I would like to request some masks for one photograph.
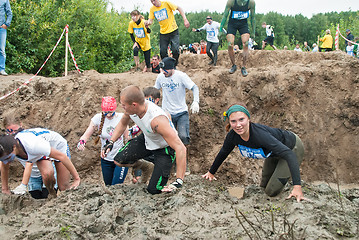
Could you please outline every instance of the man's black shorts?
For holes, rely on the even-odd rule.
[[[250,33],[249,31],[247,19],[239,20],[234,20],[230,19],[228,23],[228,29],[227,34],[233,34],[235,37],[237,30],[238,30],[241,36],[242,35],[248,33],[248,34]]]
[[[264,40],[264,42],[268,43],[271,47],[272,46],[274,45],[274,37],[270,36],[267,36]]]

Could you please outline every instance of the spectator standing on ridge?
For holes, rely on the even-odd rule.
[[[354,37],[353,34],[352,34],[350,29],[346,29],[346,33],[347,37],[346,38],[351,41],[354,41]],[[345,41],[345,47],[349,46],[348,45],[348,41],[346,39]]]
[[[295,45],[294,51],[301,52],[302,52],[302,50],[299,45],[300,44],[296,44],[296,47]]]
[[[353,56],[354,56],[354,45],[351,44],[353,43],[348,42],[348,44],[346,48],[346,51],[348,55]]]
[[[180,44],[178,27],[174,15],[174,11],[178,10],[182,17],[184,22],[184,26],[189,29],[190,24],[187,19],[184,10],[180,7],[168,1],[150,0],[153,5],[150,9],[149,18],[145,23],[146,27],[150,26],[155,18],[158,21],[160,26],[160,52],[161,60],[168,56],[167,47],[171,46],[173,56],[176,60],[176,65],[178,64],[179,56],[180,55],[179,48]]]
[[[307,42],[305,40],[303,48],[304,50],[304,52],[310,52],[311,50],[311,48],[309,47]]]
[[[353,50],[354,54],[358,59],[358,51],[359,37],[355,37],[355,39],[354,39],[356,44],[354,45],[354,49]]]
[[[319,48],[319,52],[322,52],[323,49],[325,52],[332,51],[333,41],[333,36],[332,38],[329,28],[328,30],[327,28],[326,33],[324,37],[319,39],[320,42],[322,42],[322,44]]]
[[[205,40],[201,40],[200,43],[200,54],[206,54],[207,52],[207,45]]]
[[[207,45],[206,49],[207,53],[211,60],[208,65],[214,64],[212,65],[216,66],[218,55],[217,56],[219,44],[218,34],[220,25],[217,21],[213,21],[211,16],[207,16],[206,19],[207,23],[202,27],[198,29],[193,28],[192,31],[195,32],[199,32],[203,30],[206,30],[207,35],[206,40],[207,38]],[[211,49],[213,53],[213,55],[212,56]]]
[[[266,33],[267,37],[262,41],[262,49],[264,49],[267,43],[268,44],[275,50],[277,49],[274,45],[274,33],[273,26],[265,24],[267,23],[265,22],[263,22],[262,25],[262,27],[266,29]]]
[[[13,16],[9,0],[1,0],[0,3],[1,4],[0,9],[0,19],[1,23],[0,32],[0,75],[6,76],[8,75],[5,70],[6,55],[5,51],[7,32],[7,28],[10,26],[12,19]]]
[[[316,43],[313,43],[312,47],[313,47],[312,53],[313,52],[318,52],[318,47]]]
[[[237,66],[235,63],[235,54],[233,50],[236,32],[239,31],[241,36],[241,40],[243,45],[243,49],[242,56],[243,60],[241,69],[241,73],[244,77],[248,75],[247,71],[245,67],[247,58],[249,54],[248,43],[250,36],[247,18],[251,17],[252,34],[252,38],[256,37],[255,36],[255,0],[228,0],[225,9],[221,23],[219,31],[223,33],[223,28],[229,15],[227,36],[228,48],[228,52],[232,65],[231,69],[229,71],[230,74],[232,74],[237,70]]]

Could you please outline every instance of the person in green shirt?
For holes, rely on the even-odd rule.
[[[227,34],[228,49],[228,53],[232,64],[231,70],[230,68],[229,73],[233,74],[237,69],[235,62],[235,54],[233,49],[234,45],[235,37],[237,30],[240,33],[243,46],[243,50],[242,54],[243,60],[241,70],[242,76],[247,76],[248,74],[245,66],[249,53],[248,47],[248,43],[250,36],[247,19],[250,17],[251,21],[252,31],[252,38],[256,37],[255,36],[255,0],[228,0],[225,9],[221,23],[219,31],[223,33],[223,28],[229,16]]]

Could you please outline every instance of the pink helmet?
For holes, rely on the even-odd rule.
[[[108,96],[102,98],[102,103],[101,105],[102,111],[106,112],[109,111],[115,111],[117,107],[116,101],[114,97]]]

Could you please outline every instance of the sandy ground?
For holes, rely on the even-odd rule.
[[[100,110],[101,97],[109,94],[118,98],[121,89],[133,83],[143,88],[154,84],[156,76],[151,73],[130,72],[118,74],[100,74],[93,70],[58,78],[37,77],[27,86],[1,102],[0,116],[11,113],[19,115],[27,127],[41,126],[57,131],[68,140],[74,163],[84,181],[78,190],[62,192],[57,199],[36,201],[26,196],[1,196],[0,235],[8,239],[125,239],[324,239],[359,238],[359,186],[358,135],[359,117],[359,61],[341,52],[323,53],[297,53],[293,51],[252,51],[247,66],[249,74],[245,79],[237,72],[231,76],[228,72],[230,66],[226,50],[219,53],[219,64],[215,67],[207,66],[208,58],[203,55],[182,55],[178,69],[187,73],[200,89],[200,114],[190,114],[191,144],[189,148],[189,163],[192,173],[185,181],[184,188],[177,193],[152,196],[146,193],[142,185],[132,185],[128,178],[125,185],[109,187],[113,195],[106,193],[100,185],[101,177],[99,166],[99,146],[88,143],[86,152],[77,152],[76,143],[87,127],[92,116]],[[246,103],[253,117],[252,121],[291,130],[299,135],[305,144],[306,154],[301,169],[305,195],[313,201],[298,203],[293,200],[285,200],[289,190],[274,198],[267,197],[258,186],[262,162],[240,157],[238,151],[232,152],[217,173],[218,181],[211,183],[203,181],[199,176],[207,171],[220,148],[225,136],[222,114],[227,106],[238,101]],[[33,76],[22,74],[0,78],[1,84],[0,93],[5,94]],[[12,164],[10,184],[14,188],[18,183],[23,170],[18,165]],[[244,197],[239,199],[228,194],[239,187],[245,187]],[[187,93],[188,105],[192,100],[192,92]]]

